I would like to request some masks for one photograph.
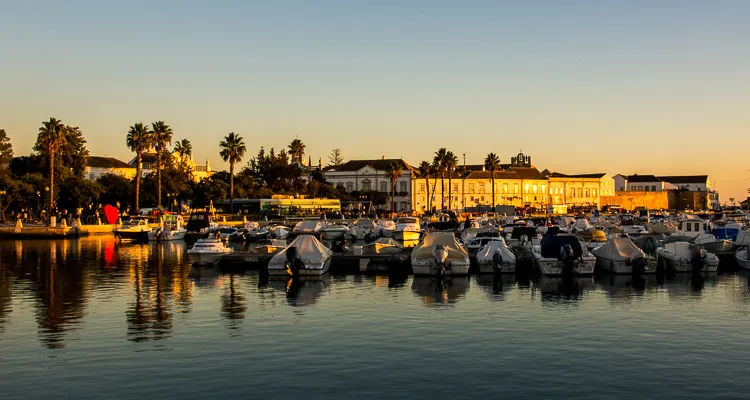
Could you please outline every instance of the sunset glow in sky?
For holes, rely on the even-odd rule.
[[[40,123],[52,116],[83,129],[92,155],[110,155],[127,161],[131,156],[125,145],[125,134],[132,123],[164,120],[174,128],[175,138],[192,140],[196,162],[208,159],[219,169],[225,166],[218,156],[218,141],[231,130],[245,137],[250,159],[260,146],[282,148],[298,135],[315,161],[326,158],[332,148],[341,147],[345,158],[403,158],[412,165],[429,158],[440,146],[466,156],[468,163],[479,163],[488,152],[496,152],[504,163],[520,150],[532,156],[535,166],[565,173],[604,172],[610,173],[709,174],[726,202],[730,197],[744,198],[750,182],[746,155],[750,146],[750,2],[741,0],[703,1],[427,1],[131,1],[127,2],[0,0],[0,95],[0,127],[8,131],[17,154],[29,154]]]

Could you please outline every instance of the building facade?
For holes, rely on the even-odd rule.
[[[589,207],[596,206],[598,209],[602,204],[601,200],[602,196],[610,196],[615,194],[615,180],[605,173],[585,174],[570,175],[553,172],[545,174],[549,182],[549,191],[550,203],[554,205],[564,205],[576,207]]]
[[[192,155],[187,155],[183,157],[176,153],[172,153],[172,156],[175,162],[184,162],[193,174],[193,178],[195,182],[200,182],[202,179],[210,177],[214,172],[211,167],[210,161],[207,160],[204,165],[197,165],[194,161]],[[142,153],[141,162],[141,177],[144,177],[152,172],[154,172],[156,167],[156,153],[152,151]],[[127,163],[134,168],[136,167],[136,156]]]
[[[383,158],[375,160],[352,160],[340,165],[323,168],[322,174],[326,181],[338,188],[344,190],[348,193],[374,191],[391,194],[391,182],[386,172],[391,163],[395,163],[401,170],[401,175],[395,182],[394,199],[396,212],[410,212],[415,209],[412,200],[412,178],[415,170],[402,159],[389,159]]]
[[[127,179],[131,179],[135,177],[136,173],[135,167],[112,157],[87,156],[87,165],[84,171],[85,178],[92,180],[96,180],[102,176],[108,174],[112,174],[121,176]]]

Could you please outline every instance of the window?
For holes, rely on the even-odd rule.
[[[533,193],[537,193],[537,185],[535,185],[537,184],[533,185]]]
[[[546,185],[542,184],[541,186],[541,190],[539,190],[543,193],[545,193]]]
[[[362,190],[364,191],[368,191],[372,190],[371,185],[371,181],[366,179],[362,181]]]
[[[505,183],[503,185],[503,191],[504,193],[508,193],[508,185],[509,184]]]
[[[695,232],[699,232],[700,230],[700,223],[696,222],[695,224],[694,222],[694,230]]]
[[[459,190],[459,185],[458,183],[454,183],[453,186],[453,190],[454,192],[458,192]]]
[[[579,188],[578,191],[578,197],[583,197],[583,189]]]
[[[637,187],[635,186],[631,186],[631,191],[636,191]]]
[[[380,192],[388,192],[388,184],[385,182],[380,182]]]
[[[485,200],[485,196],[481,196],[481,201],[484,202]]]
[[[515,183],[517,184],[514,184],[514,193],[519,193],[519,184]]]
[[[529,191],[529,186],[530,186],[529,184],[525,184],[524,189],[524,190],[527,194]]]
[[[425,184],[420,184],[419,188],[420,192],[424,193],[426,191],[425,188]]]
[[[485,187],[484,183],[480,183],[479,186],[479,191],[480,193],[484,193],[485,191]]]
[[[686,226],[686,230],[687,232],[691,232],[692,230],[692,224],[688,223],[686,223],[685,226]]]
[[[652,185],[651,187],[651,191],[656,191],[656,185]]]
[[[592,192],[592,197],[597,197],[597,189],[593,189]]]
[[[399,191],[402,192],[407,192],[407,183],[403,181],[399,183]]]
[[[469,191],[470,193],[474,193],[475,191],[475,184],[471,183],[469,185]],[[472,199],[473,201],[473,196]]]
[[[639,185],[637,190],[639,191],[643,191],[643,186],[641,186]]]
[[[339,182],[338,182],[336,186],[337,189],[345,189],[345,187],[343,183]]]
[[[585,197],[590,197],[590,193],[589,189],[585,189]]]
[[[348,192],[352,192],[353,190],[353,183],[351,182],[347,182],[346,185],[346,191]]]

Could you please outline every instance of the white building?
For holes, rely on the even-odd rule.
[[[323,178],[335,187],[344,189],[348,193],[354,192],[375,191],[386,193],[390,196],[391,190],[391,182],[386,173],[388,167],[392,162],[401,168],[401,175],[395,182],[395,205],[396,211],[405,212],[411,212],[412,208],[411,199],[412,176],[413,168],[402,159],[383,159],[376,160],[351,160],[339,166],[330,166],[323,169]]]
[[[205,178],[209,177],[215,172],[212,171],[210,161],[207,160],[204,165],[197,165],[193,160],[192,155],[190,156],[186,156],[181,160],[192,170],[194,181],[198,182]],[[141,161],[141,176],[144,177],[154,171],[155,171],[156,159],[156,152],[146,152],[142,154]],[[131,167],[135,168],[136,164],[136,156],[128,163]],[[180,160],[180,156],[176,153],[171,153],[176,162]],[[135,176],[135,171],[132,175]]]
[[[124,162],[112,157],[87,156],[87,164],[84,173],[84,177],[90,180],[96,180],[106,174],[112,174],[121,176],[128,179],[132,179],[136,174],[136,168]]]
[[[636,174],[628,176],[618,174],[613,177],[617,191],[650,192],[669,190],[706,191],[711,190],[710,181],[708,175],[684,176],[665,176],[643,175]]]

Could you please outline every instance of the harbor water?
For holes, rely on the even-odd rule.
[[[606,275],[574,280],[481,276],[445,279],[334,274],[297,283],[260,277],[257,271],[204,271],[200,279],[193,278],[184,243],[120,244],[111,237],[93,237],[76,240],[1,241],[0,250],[0,398],[247,398],[270,399],[391,398],[395,399],[516,398],[664,399],[747,398],[750,388],[750,301],[749,274],[729,271],[697,278],[685,275],[639,279]]]

